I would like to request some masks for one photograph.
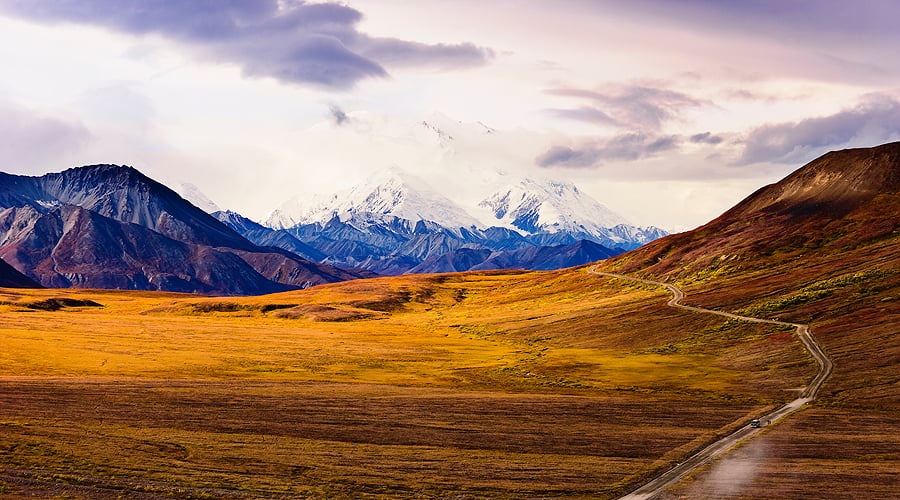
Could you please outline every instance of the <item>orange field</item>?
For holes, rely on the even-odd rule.
[[[610,497],[695,448],[792,395],[814,371],[814,365],[788,331],[666,308],[663,290],[600,278],[577,269],[557,272],[505,272],[407,276],[321,286],[306,291],[247,298],[218,298],[139,292],[4,289],[0,294],[0,437],[4,458],[0,498],[28,494],[182,498],[381,497]]]

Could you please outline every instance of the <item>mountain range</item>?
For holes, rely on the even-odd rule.
[[[68,287],[157,290],[226,295],[267,293],[301,288],[317,284],[373,276],[370,272],[346,270],[310,261],[280,248],[258,246],[182,198],[169,188],[145,176],[133,168],[113,165],[94,165],[33,177],[0,173],[0,258],[29,278],[44,286],[58,288]]]
[[[157,290],[220,295],[250,295],[275,292],[382,274],[425,273],[487,269],[558,269],[607,258],[664,234],[660,229],[629,226],[622,219],[569,184],[526,180],[483,203],[498,225],[488,226],[417,178],[396,169],[384,171],[347,192],[301,205],[295,201],[274,212],[265,226],[228,210],[209,214],[164,185],[127,166],[92,165],[34,177],[0,173],[0,255],[4,285]],[[209,209],[216,208],[195,186],[180,186],[183,192]]]
[[[382,274],[420,273],[488,269],[555,269],[580,265],[636,248],[668,233],[656,227],[635,227],[570,183],[524,179],[501,188],[468,210],[433,189],[422,179],[396,168],[391,168],[377,173],[347,191],[330,196],[304,200],[295,197],[276,209],[263,225],[231,212],[217,212],[212,215],[256,244],[277,246],[332,265],[367,269]]]

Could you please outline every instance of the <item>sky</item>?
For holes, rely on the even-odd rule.
[[[636,224],[683,230],[703,224],[765,184],[771,183],[827,151],[900,140],[900,33],[900,2],[889,0],[748,0],[737,2],[706,0],[417,0],[354,0],[343,2],[284,0],[0,0],[0,171],[33,175],[96,163],[128,164],[169,185],[192,184],[218,204],[260,221],[290,197],[304,198],[347,188],[376,171],[394,166],[421,176],[461,202],[476,202],[497,185],[524,177],[566,179]]]

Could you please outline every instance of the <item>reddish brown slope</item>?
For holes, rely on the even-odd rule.
[[[823,391],[829,404],[900,410],[900,334],[897,327],[900,309],[900,142],[872,148],[832,152],[806,165],[776,184],[764,187],[715,220],[695,230],[664,238],[604,263],[605,269],[679,282],[688,292],[688,303],[756,315],[809,323],[836,361],[836,372]]]
[[[872,148],[832,152],[804,166],[781,181],[761,189],[718,218],[694,231],[670,236],[604,263],[605,269],[676,282],[688,292],[687,303],[754,316],[809,323],[815,335],[835,361],[833,376],[825,383],[816,404],[774,427],[718,465],[677,485],[671,498],[715,497],[720,487],[741,498],[883,498],[895,489],[899,461],[900,437],[896,431],[900,418],[900,182],[900,142]],[[753,473],[749,478],[735,479],[734,466]]]
[[[827,253],[843,251],[896,236],[900,209],[900,141],[873,148],[847,150],[829,153],[799,169],[780,182],[762,188],[716,219],[695,230],[666,237],[612,260],[622,272],[640,271],[658,276],[683,277],[712,266],[721,267],[726,260],[731,267],[771,266],[791,261],[808,250]]]

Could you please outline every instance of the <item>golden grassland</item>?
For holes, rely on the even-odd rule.
[[[792,398],[791,389],[803,386],[816,368],[789,331],[769,325],[750,324],[668,308],[664,290],[602,278],[577,269],[554,272],[497,272],[409,276],[356,281],[261,297],[219,298],[160,293],[74,290],[0,290],[0,448],[4,470],[0,476],[0,499],[33,492],[101,498],[180,498],[409,497],[578,497],[607,498],[771,406]]]
[[[650,287],[626,287],[578,271],[565,273],[436,275],[363,281],[316,288],[308,291],[247,298],[207,298],[183,295],[101,291],[6,291],[0,294],[4,348],[0,358],[0,375],[307,380],[503,390],[643,390],[714,393],[719,397],[761,396],[760,387],[746,387],[748,372],[767,372],[784,364],[804,364],[809,368],[790,380],[799,386],[813,367],[792,344],[791,333],[774,327],[751,325],[672,310],[664,306],[665,294]],[[58,297],[98,303],[103,307],[68,307],[55,311],[40,310],[41,303]],[[760,349],[773,350],[766,365],[741,363]],[[777,399],[784,395],[777,389],[763,394]]]

